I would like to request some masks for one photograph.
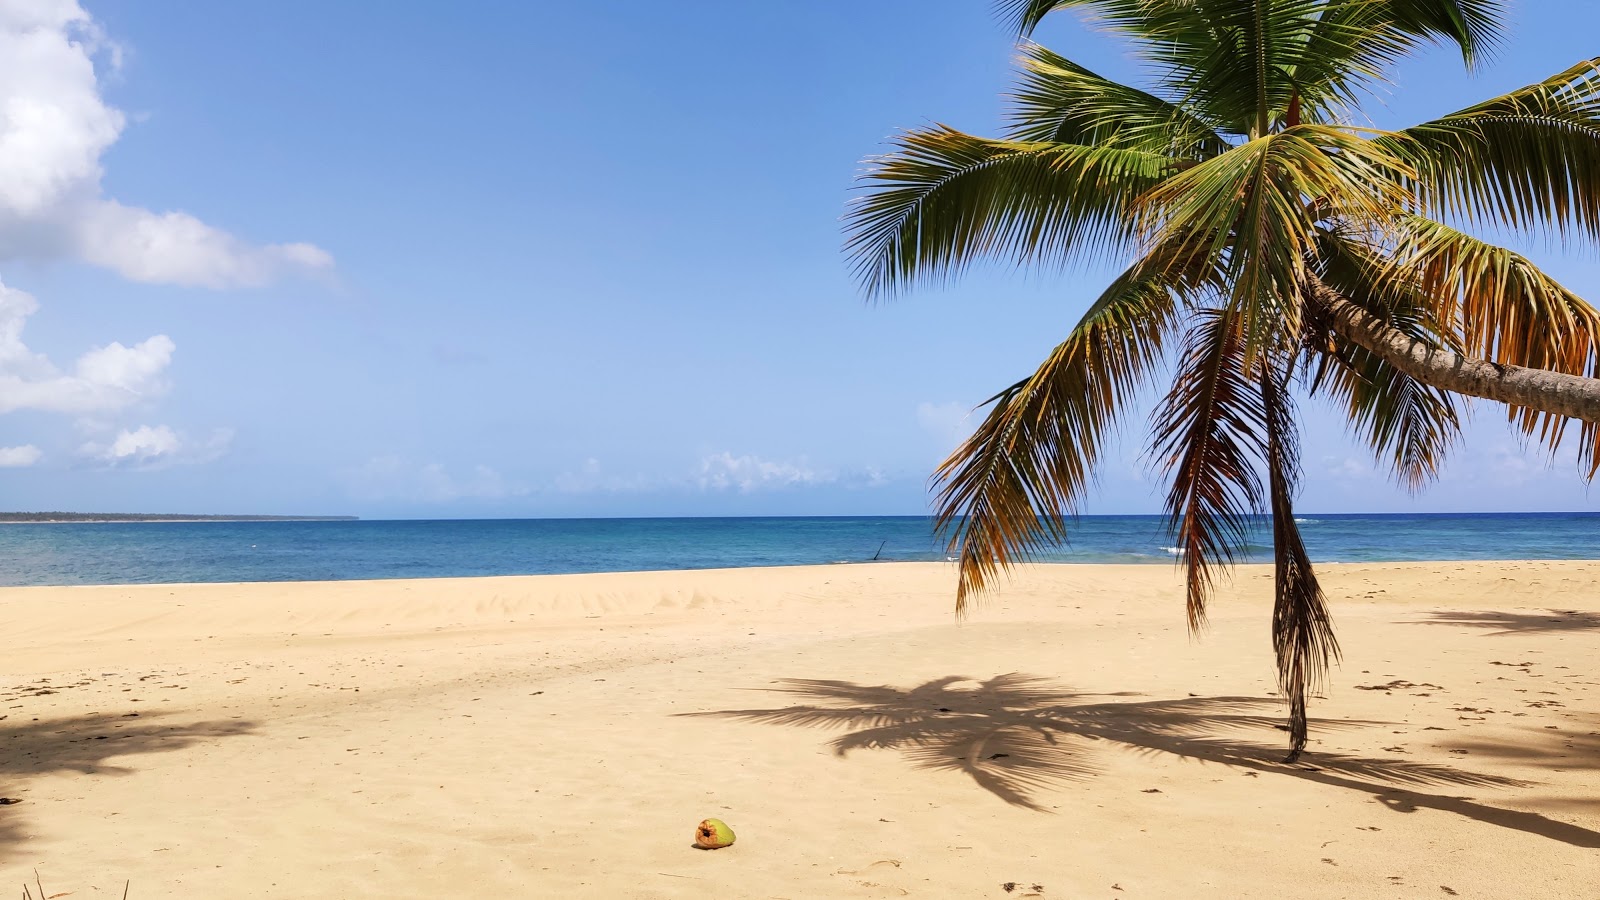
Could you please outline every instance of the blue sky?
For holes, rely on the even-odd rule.
[[[996,131],[1010,77],[1010,42],[983,0],[769,3],[454,4],[285,2],[197,6],[172,0],[5,0],[0,26],[0,448],[0,507],[16,509],[355,514],[371,517],[812,514],[913,514],[927,511],[926,475],[961,435],[967,410],[1041,360],[1096,292],[1101,275],[978,270],[953,287],[867,305],[841,259],[839,221],[861,161],[898,128],[938,121],[980,133]],[[1395,488],[1317,401],[1305,404],[1306,511],[1600,509],[1572,466],[1523,449],[1494,406],[1482,404],[1443,480],[1418,498]],[[1379,127],[1425,119],[1552,74],[1591,54],[1595,13],[1587,2],[1522,2],[1514,8],[1512,40],[1493,64],[1470,77],[1442,50],[1405,65],[1394,93],[1369,111]],[[1143,416],[1105,471],[1090,513],[1156,512],[1162,485],[1142,463]],[[1125,48],[1061,15],[1039,37],[1055,50],[1114,77],[1139,77]],[[1593,253],[1532,252],[1579,294],[1600,298],[1600,268]]]

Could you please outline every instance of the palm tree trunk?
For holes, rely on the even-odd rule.
[[[1376,355],[1416,380],[1437,388],[1582,421],[1600,423],[1600,378],[1591,378],[1546,370],[1498,364],[1463,356],[1419,341],[1387,325],[1377,316],[1350,301],[1322,281],[1311,280],[1311,301],[1327,310],[1333,330]]]

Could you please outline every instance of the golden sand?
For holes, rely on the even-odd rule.
[[[1524,562],[1321,566],[1346,655],[1313,711],[1312,745],[1300,765],[1287,767],[1268,638],[1270,569],[1243,567],[1214,605],[1210,631],[1197,641],[1184,631],[1178,575],[1169,567],[1049,566],[1030,569],[961,624],[950,614],[954,570],[940,563],[376,582],[3,589],[0,598],[6,645],[0,678],[0,796],[21,802],[0,806],[0,889],[40,879],[50,893],[129,898],[560,897],[1533,898],[1600,898],[1600,563]],[[723,818],[739,835],[730,849],[694,850],[695,824]]]

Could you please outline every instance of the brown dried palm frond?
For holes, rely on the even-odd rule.
[[[1242,555],[1248,542],[1254,513],[1266,505],[1258,468],[1265,440],[1265,410],[1247,359],[1245,328],[1237,311],[1226,308],[1201,311],[1183,350],[1172,388],[1153,417],[1152,445],[1158,465],[1173,477],[1165,505],[1186,583],[1186,613],[1191,630],[1202,628],[1217,566],[1230,565]]]
[[[1266,462],[1268,473],[1275,565],[1275,597],[1272,632],[1280,685],[1290,704],[1291,751],[1287,761],[1294,762],[1304,749],[1308,738],[1307,693],[1318,689],[1327,669],[1340,653],[1327,606],[1294,517],[1293,502],[1300,474],[1299,448],[1292,401],[1287,392],[1295,357],[1284,353],[1260,368],[1260,390],[1267,437]]]

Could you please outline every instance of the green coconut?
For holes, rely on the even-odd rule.
[[[732,829],[720,819],[708,818],[703,821],[697,826],[695,840],[697,846],[707,849],[718,849],[729,846],[735,842],[735,835]]]

